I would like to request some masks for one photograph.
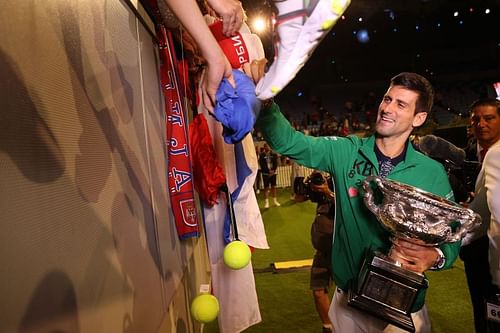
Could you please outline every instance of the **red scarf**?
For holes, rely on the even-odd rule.
[[[178,82],[178,75],[175,70],[174,63],[175,60],[171,52],[173,49],[171,34],[162,26],[158,32],[158,36],[160,44],[160,55],[161,61],[160,70],[162,89],[166,106],[166,129],[167,151],[168,177],[168,188],[170,195],[170,200],[176,225],[178,235],[181,239],[192,237],[199,236],[198,220],[193,187],[189,145],[187,132],[188,126],[182,104]]]

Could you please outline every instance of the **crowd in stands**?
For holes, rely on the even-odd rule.
[[[308,96],[285,96],[280,99],[282,111],[295,129],[307,135],[316,136],[345,136],[351,134],[365,136],[373,127],[379,102],[375,93],[370,91],[365,96],[349,99],[342,103],[329,102],[326,97]],[[432,114],[426,125],[428,134],[436,128],[445,127],[465,126],[468,122],[468,109],[470,102],[481,97],[485,97],[487,93],[486,88],[490,82],[474,81],[476,82],[457,82],[436,84],[435,101]],[[253,137],[257,141],[262,140],[261,133],[255,132]]]

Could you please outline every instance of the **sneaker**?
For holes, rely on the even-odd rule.
[[[278,202],[276,198],[274,198],[273,201],[274,205],[278,207],[281,206],[279,202]]]
[[[265,200],[264,208],[269,208],[269,201],[270,200],[266,199]]]
[[[346,9],[350,5],[350,0],[313,0],[309,1],[297,0],[275,1],[279,12],[276,24],[280,42],[277,48],[277,56],[274,61],[269,70],[256,86],[257,97],[261,100],[266,100],[272,98],[277,94],[289,83],[308,60],[319,43],[323,39]],[[307,6],[303,5],[308,2]]]
[[[256,194],[260,194],[260,189],[257,189],[256,192]]]

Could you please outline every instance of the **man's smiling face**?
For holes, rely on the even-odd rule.
[[[376,131],[380,137],[388,137],[409,136],[414,127],[417,127],[423,124],[426,118],[427,114],[426,112],[420,112],[416,113],[416,106],[419,95],[418,93],[401,86],[390,86],[383,98],[379,106],[376,124]]]

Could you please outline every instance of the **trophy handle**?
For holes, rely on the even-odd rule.
[[[371,176],[367,176],[363,183],[363,188],[365,192],[364,197],[364,201],[369,210],[372,211],[377,217],[380,209],[379,206],[376,205],[374,201],[374,195],[372,187],[370,185],[373,180],[381,190],[384,188],[382,181],[379,177]]]
[[[466,209],[464,214],[462,210],[462,215],[455,220],[458,221],[459,225],[457,229],[453,232],[450,241],[452,242],[460,240],[469,232],[475,228],[478,227],[481,222],[481,218],[479,214],[475,212],[470,209]]]

